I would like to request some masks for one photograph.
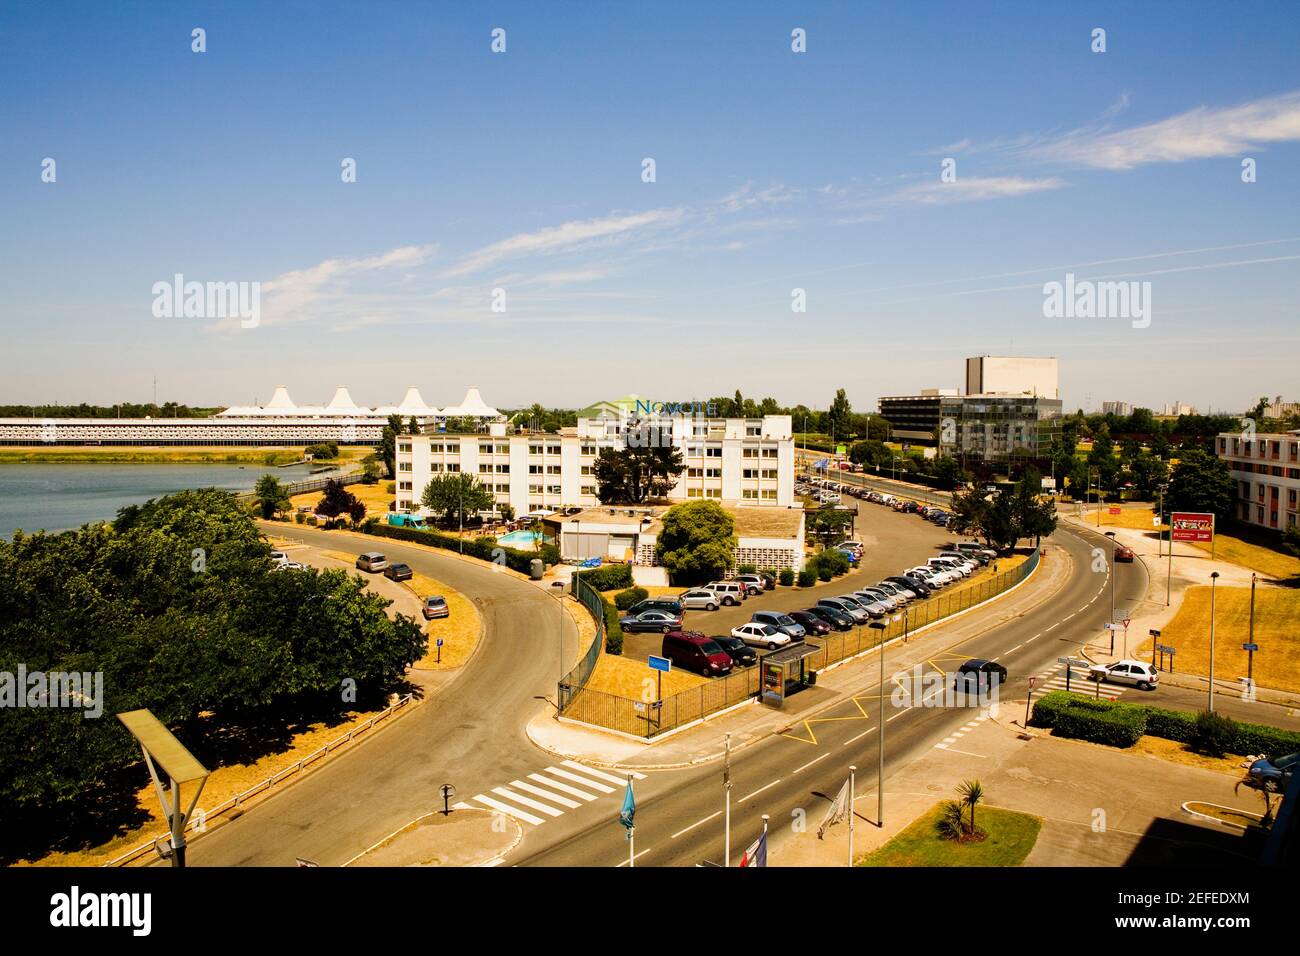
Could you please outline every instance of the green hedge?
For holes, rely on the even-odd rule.
[[[620,623],[620,613],[617,608],[602,596],[601,600],[603,605],[606,631],[605,642],[605,649],[608,654],[621,655],[623,647],[623,634]]]
[[[806,567],[798,572],[797,581],[799,587],[811,587],[815,585],[818,579],[818,575],[815,569]]]
[[[585,583],[598,591],[606,591],[631,587],[633,583],[632,566],[627,564],[609,564],[593,569],[575,571]]]
[[[795,582],[795,573],[792,569],[787,567],[782,569],[779,574],[779,581],[781,586],[791,587]]]
[[[1143,733],[1188,744],[1195,743],[1198,715],[1145,705],[1085,698],[1062,691],[1054,691],[1035,701],[1030,722],[1032,726],[1050,728],[1062,735],[1122,747],[1131,746]],[[1243,755],[1291,753],[1300,748],[1300,733],[1258,724],[1234,722],[1234,733],[1228,747],[1229,752]]]
[[[463,542],[463,553],[488,562],[493,562],[499,552],[504,555],[505,566],[525,574],[530,572],[531,560],[540,557],[545,565],[554,565],[559,561],[558,549],[551,545],[545,546],[536,552],[519,550],[496,544],[493,538],[479,538]],[[453,551],[461,551],[461,539],[434,531],[378,524],[363,527],[363,531],[374,536],[400,540]]]
[[[615,606],[620,611],[626,611],[635,604],[648,598],[648,592],[645,588],[637,587],[633,587],[619,592],[615,597]]]

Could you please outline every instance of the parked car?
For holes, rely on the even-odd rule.
[[[742,584],[732,581],[714,581],[704,587],[718,595],[722,604],[726,606],[732,606],[737,605],[748,598],[747,590]]]
[[[1260,784],[1265,791],[1276,793],[1285,791],[1289,785],[1300,757],[1300,752],[1283,756],[1270,758],[1262,758],[1252,762],[1248,770],[1248,775]]]
[[[278,565],[283,565],[289,561],[288,557],[285,552],[278,550],[272,550],[270,553],[270,557],[273,562]]]
[[[730,672],[734,661],[715,640],[699,632],[691,631],[672,631],[664,635],[661,652],[674,666],[700,673],[706,676],[720,676]]]
[[[816,606],[827,607],[846,615],[852,620],[855,625],[869,623],[870,615],[859,604],[838,597],[820,599]]]
[[[679,618],[683,615],[685,608],[679,598],[649,598],[636,603],[624,613],[628,616],[636,616],[646,611],[662,611]]]
[[[952,572],[942,571],[931,566],[927,565],[907,569],[903,575],[917,577],[933,589],[939,589],[952,581],[956,577]]]
[[[751,666],[757,662],[757,655],[755,651],[738,638],[727,635],[716,635],[711,638],[730,658],[734,666]]]
[[[757,611],[751,617],[752,622],[770,625],[795,640],[802,640],[806,635],[806,629],[791,617],[783,612],[771,611]]]
[[[968,577],[972,572],[974,564],[958,563],[955,559],[937,557],[928,559],[927,564],[942,571],[949,571],[954,573],[959,577]]]
[[[950,558],[969,565],[974,568],[983,566],[989,563],[990,559],[981,553],[965,553],[951,550],[941,551],[939,557]]]
[[[790,617],[804,628],[806,636],[819,636],[827,634],[832,630],[832,625],[821,617],[808,611],[788,611]]]
[[[358,556],[355,565],[357,569],[372,573],[377,573],[382,571],[386,568],[388,563],[385,554],[378,552],[367,552]]]
[[[982,554],[990,559],[997,558],[997,551],[979,542],[965,541],[954,544],[954,549],[961,552],[969,552]]]
[[[854,619],[843,611],[829,606],[818,605],[806,609],[802,612],[818,618],[827,623],[832,630],[850,631],[855,625]]]
[[[1123,545],[1116,545],[1114,551],[1114,559],[1116,562],[1133,563],[1135,556],[1133,550]]]
[[[422,604],[422,612],[425,619],[429,620],[449,617],[449,609],[445,597],[438,595],[433,595],[425,598]]]
[[[957,688],[973,689],[989,687],[1006,682],[1008,674],[1006,668],[996,662],[983,659],[971,659],[962,664],[958,669],[955,675],[955,684]]]
[[[792,643],[791,638],[770,625],[750,622],[732,629],[731,636],[741,640],[748,645],[763,647],[769,650],[774,650]]]
[[[720,597],[714,592],[707,589],[694,589],[685,592],[678,596],[678,602],[681,607],[688,610],[701,609],[712,611],[718,610],[720,603]]]
[[[885,578],[887,582],[894,583],[915,594],[917,598],[924,599],[931,595],[932,589],[927,585],[920,578],[906,575],[898,575]]]
[[[776,588],[778,579],[776,574],[770,571],[760,571],[758,575],[764,580],[765,590],[772,590]]]
[[[760,593],[767,589],[767,584],[764,578],[758,574],[749,574],[748,573],[739,575],[734,579],[743,584],[753,593]]]
[[[889,612],[889,608],[873,598],[855,593],[838,596],[843,600],[853,602],[867,613],[870,618],[874,619],[886,616]]]
[[[1148,663],[1133,659],[1123,659],[1109,664],[1097,664],[1090,668],[1087,675],[1089,680],[1121,684],[1133,685],[1145,690],[1154,690],[1159,678],[1158,671]]]
[[[859,589],[853,593],[856,599],[860,596],[870,602],[880,605],[887,611],[894,611],[903,603],[883,589],[873,586]]]
[[[882,590],[896,599],[899,603],[904,604],[909,603],[917,597],[916,592],[891,581],[883,580],[872,587]]]
[[[682,623],[682,617],[666,611],[653,609],[624,617],[620,619],[620,626],[625,631],[634,633],[659,631],[666,634],[675,630],[680,630]]]
[[[395,562],[387,566],[384,570],[384,576],[393,581],[401,581],[413,579],[413,570],[410,565],[402,562]]]

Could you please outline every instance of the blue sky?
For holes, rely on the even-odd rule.
[[[394,402],[414,383],[434,405],[454,402],[474,383],[491,403],[576,406],[630,392],[674,401],[740,390],[824,407],[840,385],[861,409],[881,395],[960,384],[966,354],[1057,355],[1067,406],[1095,406],[1105,399],[1241,410],[1264,393],[1300,397],[1300,6],[1280,4],[1038,4],[694,3],[5,4],[0,19],[0,402],[148,400],[157,375],[159,397],[199,404],[263,402],[283,382],[300,403],[324,401],[342,383],[363,403]],[[1067,274],[1151,282],[1150,327],[1119,319],[1045,319],[1043,285]],[[189,280],[261,282],[261,323],[154,317],[152,285],[179,272]],[[207,53],[191,52],[192,28],[207,30]],[[506,29],[506,53],[490,52],[492,28]],[[807,30],[807,53],[791,52],[793,28]],[[356,159],[357,182],[341,182],[342,159]],[[1106,53],[1091,52],[1093,27],[1106,29]],[[57,182],[40,181],[44,158],[57,161]],[[1244,157],[1256,160],[1257,182],[1241,182]],[[940,182],[943,159],[956,160],[956,182]],[[791,311],[792,289],[805,289],[807,312]],[[642,182],[643,158],[656,160],[656,182]],[[505,290],[506,312],[491,311],[496,288]]]

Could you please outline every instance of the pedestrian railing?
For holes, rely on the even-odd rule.
[[[273,787],[304,769],[377,724],[411,702],[414,696],[408,693],[379,713],[280,771],[230,798],[213,808],[196,810],[187,823],[186,830],[193,832],[203,832],[214,818],[238,808],[250,798]],[[123,866],[148,853],[171,838],[169,834],[162,834],[103,864],[107,867]]]
[[[595,668],[605,641],[606,630],[604,601],[600,593],[582,580],[580,574],[575,574],[573,585],[575,595],[587,608],[594,620],[596,632],[592,644],[573,669],[562,678],[557,687],[557,707],[560,714],[568,716],[567,712],[576,699],[582,694],[591,675]]]
[[[323,478],[307,479],[283,485],[286,494],[291,497],[317,490],[323,490],[329,482],[335,481],[344,486],[359,483],[365,480],[365,475],[363,471],[357,470]],[[237,493],[235,497],[241,500],[248,500],[256,497],[256,492],[251,490]]]
[[[573,685],[560,712],[564,717],[594,726],[649,739],[758,696],[760,690],[761,656],[759,664],[668,696],[660,701],[638,700],[584,688],[583,684]],[[806,641],[817,650],[804,659],[808,672],[816,672],[970,608],[1019,584],[1037,568],[1040,552],[1036,547],[1025,561],[1015,567],[946,593],[941,593],[892,614],[881,628],[861,626]]]

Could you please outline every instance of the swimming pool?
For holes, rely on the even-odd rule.
[[[499,544],[514,548],[532,548],[542,536],[539,532],[524,530],[517,530],[497,538]]]

